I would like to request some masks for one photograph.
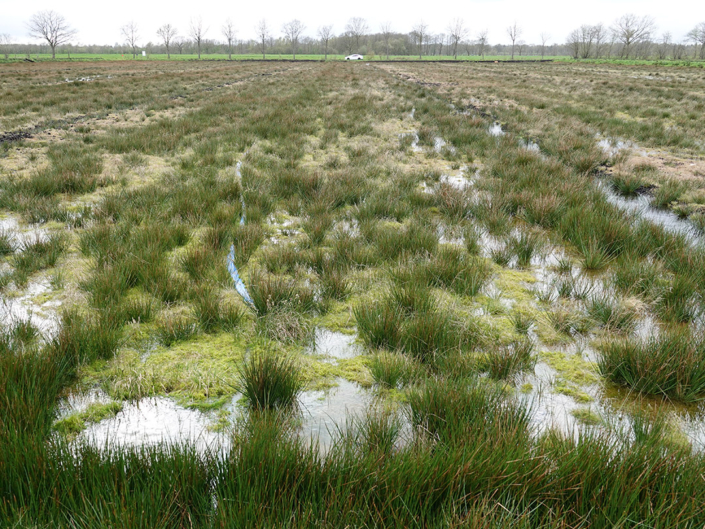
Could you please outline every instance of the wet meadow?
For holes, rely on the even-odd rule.
[[[137,62],[0,64],[0,525],[10,527],[702,527],[705,522],[705,246],[705,132],[700,122],[705,105],[705,72],[694,68],[561,63],[515,64]]]

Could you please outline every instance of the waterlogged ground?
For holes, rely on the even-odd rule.
[[[296,359],[305,385],[292,414],[299,435],[325,448],[355,419],[374,409],[387,408],[404,417],[405,443],[414,436],[407,410],[408,394],[432,379],[467,372],[529,405],[535,437],[552,429],[577,438],[585,430],[623,431],[635,415],[665,416],[670,442],[702,449],[705,437],[702,399],[655,395],[607,379],[598,367],[604,342],[656,337],[674,318],[659,307],[678,275],[659,251],[641,253],[653,268],[656,295],[616,285],[619,252],[595,256],[547,219],[575,179],[582,187],[573,193],[593,194],[625,216],[627,225],[653,225],[695,252],[702,251],[700,215],[705,199],[702,127],[692,115],[702,116],[704,73],[670,68],[668,77],[643,76],[656,68],[549,65],[187,64],[150,66],[45,64],[2,66],[0,132],[27,131],[32,137],[1,145],[0,278],[3,323],[30,320],[45,343],[56,338],[71,307],[97,329],[111,327],[117,336],[105,357],[80,365],[75,381],[62,395],[53,434],[102,446],[111,443],[137,445],[185,439],[227,451],[233,429],[248,416],[238,371],[249,356],[270,351]],[[392,297],[398,303],[389,335],[425,314],[442,317],[444,323],[388,340],[360,327],[360,306],[380,310]],[[563,172],[554,197],[512,198],[502,176],[518,166]],[[698,285],[684,303],[692,312],[675,323],[698,330],[703,322]],[[256,305],[246,305],[227,271],[226,259],[232,244],[238,272]],[[405,308],[395,293],[419,290],[433,309]],[[637,99],[650,103],[673,90],[684,96],[648,115]],[[636,100],[612,97],[606,109],[603,101],[622,85],[628,75]],[[406,359],[398,380],[390,384],[385,369],[398,355]],[[444,270],[451,269],[449,279],[440,270],[423,286],[414,269]],[[470,269],[486,271],[475,276],[476,287],[459,285]],[[137,265],[123,273],[135,253]],[[455,334],[438,338],[449,327]]]

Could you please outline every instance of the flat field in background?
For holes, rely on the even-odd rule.
[[[583,64],[595,64],[643,66],[675,66],[695,68],[705,68],[705,61],[687,59],[683,60],[629,59],[610,58],[596,59],[575,59],[569,56],[561,56],[547,55],[543,57],[536,55],[523,56],[517,55],[512,60],[510,55],[487,55],[483,57],[478,55],[438,56],[422,56],[420,60],[417,55],[390,55],[388,59],[384,54],[365,55],[364,62],[377,61],[443,61],[480,62],[537,61],[542,60]],[[211,61],[220,61],[229,60],[227,54],[220,54],[203,53],[200,60],[197,54],[186,54],[172,53],[169,58],[166,54],[149,54],[145,57],[141,57],[141,49],[134,59],[131,53],[92,54],[86,53],[77,53],[71,54],[57,53],[55,60],[48,53],[32,54],[30,59],[40,61],[49,61],[53,60],[74,62],[89,61],[141,61],[194,61],[198,60]],[[296,54],[296,60],[307,61],[340,61],[345,60],[346,55],[340,54],[329,54],[326,59],[325,55],[307,54]],[[263,60],[262,54],[237,54],[233,53],[231,61],[244,61]],[[264,60],[294,60],[293,55],[281,54],[266,54]],[[0,64],[11,62],[24,61],[26,55],[18,54],[11,54],[8,59],[0,58]]]
[[[619,526],[700,527],[704,524],[705,356],[703,297],[705,290],[705,72],[700,68],[570,62],[477,64],[108,60],[0,64],[0,315],[0,525],[69,527],[432,526],[532,527]]]
[[[127,60],[132,61],[168,60],[167,54],[154,54],[148,53],[147,57],[142,57],[140,49],[134,59],[131,53],[97,54],[79,53],[75,54],[57,53],[55,60],[65,61]],[[458,55],[457,61],[505,61],[510,60],[510,55],[501,55],[497,56],[487,55],[485,57],[477,56]],[[297,54],[295,60],[323,61],[326,57],[322,54]],[[232,60],[263,60],[262,54],[232,54]],[[171,53],[169,60],[199,60],[197,54],[187,54]],[[208,53],[203,53],[200,60],[228,60],[228,55],[221,53],[216,54]],[[265,54],[265,60],[294,60],[293,54]],[[431,56],[422,56],[421,60],[428,61],[443,61],[456,60],[452,55],[440,56],[435,55]],[[404,56],[390,55],[389,60],[408,61],[419,60],[418,55]],[[52,60],[51,53],[30,54],[33,60],[48,61]],[[375,61],[388,60],[385,55],[365,55],[365,61]],[[346,54],[329,54],[326,60],[333,61],[345,60]],[[542,56],[522,56],[516,55],[514,60],[540,60]],[[25,60],[25,55],[10,55],[8,62]],[[545,59],[570,59],[566,56],[552,56]]]

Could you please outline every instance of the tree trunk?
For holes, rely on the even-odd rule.
[[[55,59],[55,46],[51,46],[52,54],[52,59]]]

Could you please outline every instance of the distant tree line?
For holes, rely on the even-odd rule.
[[[609,27],[603,24],[583,25],[571,32],[565,42],[549,44],[551,35],[541,32],[540,43],[526,43],[522,38],[523,30],[516,22],[507,28],[504,36],[509,42],[491,44],[487,30],[472,32],[460,18],[454,18],[442,32],[434,32],[422,21],[414,25],[409,33],[395,31],[390,23],[384,23],[377,29],[370,28],[364,18],[352,17],[337,35],[331,24],[317,28],[315,37],[304,35],[306,27],[300,20],[293,20],[278,28],[272,28],[264,18],[255,27],[256,39],[237,39],[237,28],[230,18],[219,28],[205,27],[200,17],[192,19],[188,27],[181,30],[168,23],[160,26],[154,35],[143,35],[135,21],[127,22],[120,30],[124,40],[111,45],[72,45],[77,32],[55,11],[41,11],[33,15],[27,25],[29,36],[41,40],[42,44],[14,44],[8,35],[0,35],[0,54],[7,58],[11,55],[27,55],[50,52],[54,58],[56,53],[120,54],[135,57],[143,50],[150,54],[183,55],[235,55],[292,55],[347,55],[358,52],[369,58],[383,58],[395,56],[443,57],[474,56],[545,57],[569,55],[576,59],[614,58],[629,59],[705,59],[705,22],[697,24],[683,42],[675,42],[668,32],[657,37],[654,19],[628,14],[620,17]]]
[[[594,25],[583,25],[569,33],[566,44],[573,58],[578,59],[601,58],[679,60],[691,58],[705,60],[705,22],[698,23],[686,36],[685,41],[675,42],[668,31],[657,36],[655,21],[649,16],[639,17],[630,13],[619,18],[609,27],[601,23]]]

